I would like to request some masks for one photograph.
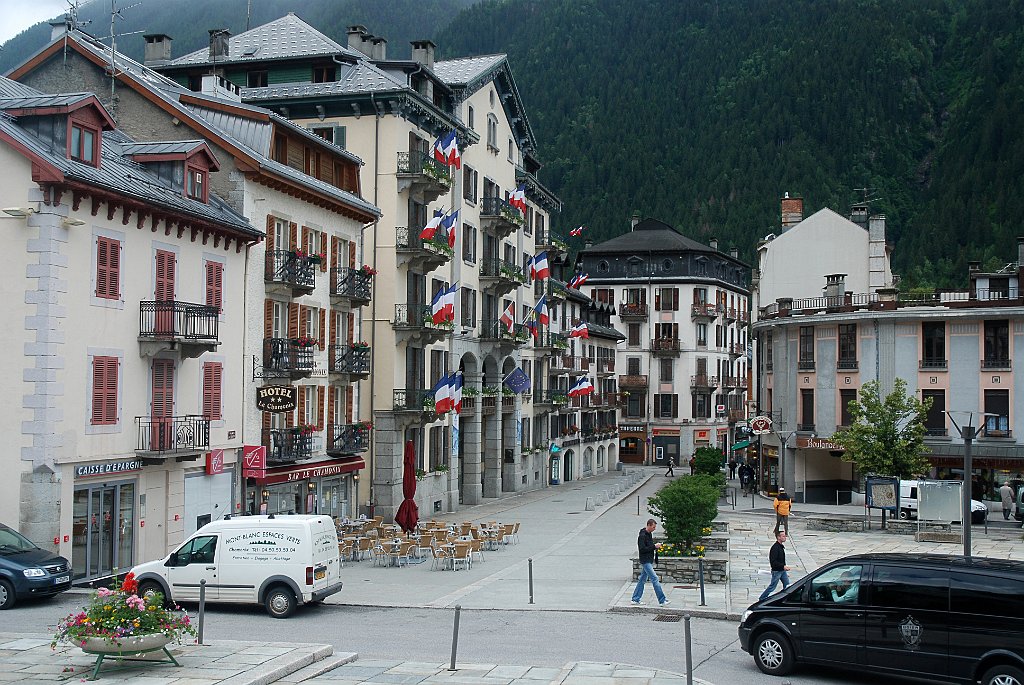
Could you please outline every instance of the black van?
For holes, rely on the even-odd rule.
[[[16,531],[0,522],[0,610],[12,608],[17,600],[32,597],[48,597],[64,591],[71,587],[71,574],[70,563],[64,558],[42,549]]]
[[[744,614],[738,631],[741,645],[765,674],[785,675],[800,661],[932,682],[995,685],[1024,685],[1024,562],[997,559],[923,554],[868,554],[845,557],[820,568],[776,595],[754,604]]]

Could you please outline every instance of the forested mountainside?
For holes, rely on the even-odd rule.
[[[253,0],[253,26],[291,10],[341,42],[350,23],[364,23],[372,33],[389,38],[389,55],[405,57],[411,38],[431,37],[444,57],[506,52],[539,142],[542,181],[563,199],[566,209],[554,225],[565,232],[583,222],[595,242],[624,232],[633,211],[671,223],[699,241],[716,235],[723,246],[736,244],[749,262],[758,239],[777,230],[780,195],[785,192],[804,197],[806,215],[826,206],[845,214],[850,204],[869,194],[874,212],[886,213],[896,269],[907,287],[963,284],[969,258],[996,269],[1016,257],[1014,239],[1024,228],[1024,0],[547,0],[317,1]],[[142,28],[173,35],[176,55],[206,44],[206,29],[224,24],[236,32],[244,29],[245,0],[150,2],[125,13]],[[24,33],[4,47],[2,63],[10,65],[35,49]],[[141,51],[141,38],[123,37],[121,46],[135,56]]]

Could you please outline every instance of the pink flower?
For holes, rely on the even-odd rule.
[[[116,594],[111,590],[106,588],[100,587],[102,588],[98,588],[96,592],[98,597],[104,598]]]

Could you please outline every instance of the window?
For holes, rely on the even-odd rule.
[[[284,165],[288,163],[288,144],[287,137],[284,135],[279,133],[274,135],[273,160]]]
[[[478,199],[478,172],[468,165],[464,167],[463,178],[463,198],[469,202],[476,203]]]
[[[260,70],[258,71],[251,71],[247,73],[247,87],[254,88],[264,87],[268,86],[268,71],[264,70]]]
[[[591,288],[591,298],[596,302],[614,306],[614,290],[610,288]]]
[[[308,175],[314,175],[314,167],[313,163],[312,150],[308,146],[303,148],[303,158],[304,162],[303,171]]]
[[[510,163],[513,161],[514,143],[513,138],[508,138],[508,145],[507,159]]]
[[[173,558],[173,565],[178,567],[193,564],[215,564],[216,556],[215,552],[217,543],[217,536],[203,536],[192,539],[174,553]]]
[[[634,418],[642,417],[643,406],[642,404],[643,396],[637,393],[631,393],[627,398],[627,405],[626,407],[627,417]]]
[[[655,309],[659,311],[678,311],[678,288],[673,288],[665,287],[656,289],[655,298]]]
[[[640,324],[629,324],[628,329],[628,340],[627,344],[630,346],[640,346],[640,334],[641,328]]]
[[[435,470],[448,464],[448,450],[450,442],[447,438],[448,427],[444,426],[430,427],[428,445],[429,455],[429,467],[431,471]]]
[[[98,146],[100,135],[98,130],[77,122],[72,122],[71,127],[69,154],[70,158],[79,161],[99,167],[99,153]]]
[[[120,299],[120,242],[114,239],[100,236],[96,240],[97,244],[96,263],[96,294],[97,298],[114,299]]]
[[[117,423],[118,376],[119,361],[117,357],[107,356],[94,356],[92,360],[92,402],[91,425],[113,425]]]
[[[838,351],[837,370],[856,370],[858,367],[857,356],[857,324],[838,324]]]
[[[223,366],[219,362],[205,362],[203,366],[202,391],[202,414],[205,419],[212,421],[218,421],[222,419],[222,399],[221,395]]]
[[[1009,405],[1009,390],[996,390],[986,389],[984,392],[985,412],[992,415],[985,417],[985,435],[995,437],[1010,437],[1010,433],[1008,421]]]
[[[984,358],[982,364],[983,368],[1009,368],[1010,363],[1009,346],[1009,331],[1008,320],[986,320],[984,324]]]
[[[477,262],[477,229],[467,224],[463,224],[463,232],[462,253],[464,261],[473,264]]]
[[[815,369],[814,358],[814,326],[801,326],[799,330],[798,370],[803,371],[812,371]]]
[[[945,409],[945,390],[922,390],[922,402],[932,399],[932,404],[926,416],[924,424],[927,435],[938,436],[944,436],[947,434]]]
[[[641,361],[639,357],[629,357],[627,360],[627,375],[640,375],[641,371]]]
[[[924,569],[880,566],[876,565],[872,573],[872,582],[871,605],[879,607],[909,609],[920,611],[947,611],[949,602],[949,580],[947,576],[930,569]]]
[[[922,354],[921,369],[943,369],[947,367],[947,362],[945,356],[945,322],[923,322],[922,327]]]
[[[860,597],[862,566],[858,565],[845,565],[832,568],[818,575],[810,581],[810,601],[817,603],[825,603],[856,604],[866,600],[866,597]]]
[[[487,123],[487,148],[494,153],[500,152],[497,146],[497,118],[492,114],[488,114]]]
[[[313,69],[313,83],[324,83],[336,81],[336,70],[334,66],[315,66]]]
[[[814,389],[801,389],[801,420],[798,429],[804,431],[814,431]]]
[[[469,105],[467,108],[467,121],[469,129],[474,129],[475,119],[475,114],[473,106]]]
[[[678,415],[678,395],[672,394],[655,394],[655,418],[676,418]]]
[[[843,426],[850,426],[853,422],[849,407],[850,403],[857,401],[857,389],[842,389],[840,392],[840,421],[838,425]]]
[[[1024,595],[1020,591],[1020,581],[1017,579],[986,575],[953,572],[951,576],[950,593],[950,611],[957,613],[968,614],[972,616],[994,616],[1005,617],[1015,620],[1024,613]]]
[[[710,418],[711,414],[711,400],[710,395],[703,393],[694,393],[692,396],[692,418],[699,419]]]
[[[609,264],[606,260],[601,260],[598,265],[598,272],[605,273],[609,271]]]
[[[674,365],[672,359],[660,359],[660,382],[667,383],[672,382],[673,378],[673,371]]]
[[[696,343],[697,347],[707,347],[707,324],[699,323],[695,325]]]
[[[765,370],[769,372],[773,371],[773,330],[768,330],[764,338],[763,357],[765,364]]]
[[[187,182],[186,193],[189,198],[205,203],[207,202],[207,170],[195,167],[187,166]]]
[[[464,287],[461,290],[461,322],[464,327],[474,328],[476,324],[476,290]]]
[[[214,261],[205,261],[206,289],[206,306],[215,307],[219,313],[223,312],[223,292],[222,288],[223,280],[223,263]]]

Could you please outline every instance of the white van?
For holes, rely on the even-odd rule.
[[[287,618],[299,603],[317,603],[342,590],[338,541],[334,521],[330,516],[310,515],[262,515],[256,516],[226,517],[203,526],[165,559],[141,564],[132,569],[139,583],[139,594],[162,592],[166,600],[176,602],[198,601],[201,581],[206,580],[206,600],[212,602],[263,604],[271,618]]]
[[[918,508],[918,486],[921,481],[913,480],[900,480],[899,515],[901,519],[917,518]],[[984,503],[971,499],[971,524],[979,524],[984,523],[987,515],[987,508]]]

